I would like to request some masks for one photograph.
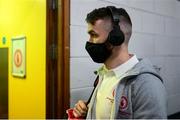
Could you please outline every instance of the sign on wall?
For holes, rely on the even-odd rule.
[[[12,75],[14,76],[21,77],[25,77],[26,73],[26,37],[24,36],[19,36],[21,37],[16,37],[12,38]]]

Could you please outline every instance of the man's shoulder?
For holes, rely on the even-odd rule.
[[[164,87],[163,83],[163,79],[162,78],[159,74],[159,71],[157,71],[149,60],[145,59],[140,61],[139,62],[139,63],[135,66],[133,71],[138,71],[137,74],[132,83],[133,83],[133,87],[134,87],[136,93],[138,90],[139,89],[150,89],[148,90],[160,88]]]
[[[161,72],[156,68],[156,66],[151,63],[152,62],[147,59],[143,59],[139,61],[133,68],[132,70],[131,68],[131,72],[132,72],[136,73],[136,77],[137,75],[136,79],[141,80],[154,79],[152,80],[157,79],[161,79],[159,80],[163,81],[162,78],[159,73]]]
[[[135,95],[139,95],[137,94],[145,96],[149,95],[154,96],[158,96],[160,94],[165,93],[165,87],[161,79],[156,76],[153,74],[147,73],[142,74],[138,75],[135,79],[135,83],[134,81],[132,86],[133,88],[133,94]]]

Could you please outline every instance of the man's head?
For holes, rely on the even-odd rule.
[[[114,36],[113,35],[121,37],[120,39],[122,39],[124,40],[120,42],[122,43],[123,42],[127,44],[128,44],[130,38],[132,33],[132,23],[130,18],[127,12],[122,8],[116,8],[112,6],[107,6],[109,7],[104,7],[97,9],[95,9],[87,15],[86,20],[88,24],[88,32],[90,36],[91,37],[96,37],[96,39],[95,42],[96,43],[98,43],[97,39],[98,41],[99,39],[100,43],[102,42],[106,42],[104,41],[108,38],[106,37]],[[100,40],[102,39],[101,32],[104,38],[105,36],[104,40]],[[99,38],[97,37],[95,36],[99,35],[101,37]],[[118,42],[116,38],[116,41],[114,40],[113,42]],[[100,30],[96,28],[101,28]],[[124,35],[124,38],[121,38],[123,37]],[[110,40],[109,42],[111,43]],[[99,31],[100,33],[98,33]],[[91,42],[91,38],[90,39]]]
[[[118,9],[112,6],[107,6],[109,7],[105,7],[93,10],[93,11],[88,14],[86,20],[88,24],[88,32],[90,36],[90,38],[86,45],[86,49],[94,61],[99,63],[103,63],[112,53],[112,49],[115,48],[122,46],[123,43],[126,46],[128,46],[128,44],[132,31],[132,24],[129,16],[125,10],[121,8],[118,8]]]

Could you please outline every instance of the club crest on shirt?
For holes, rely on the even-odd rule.
[[[121,98],[120,105],[120,109],[122,110],[126,110],[128,106],[128,101],[126,96],[122,96]]]

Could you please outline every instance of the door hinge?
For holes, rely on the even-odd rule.
[[[49,56],[50,54],[50,59],[52,60],[56,60],[57,58],[57,45],[53,43],[50,47],[50,52]]]
[[[52,10],[56,10],[58,7],[58,1],[56,0],[52,0],[51,3],[51,8]]]

